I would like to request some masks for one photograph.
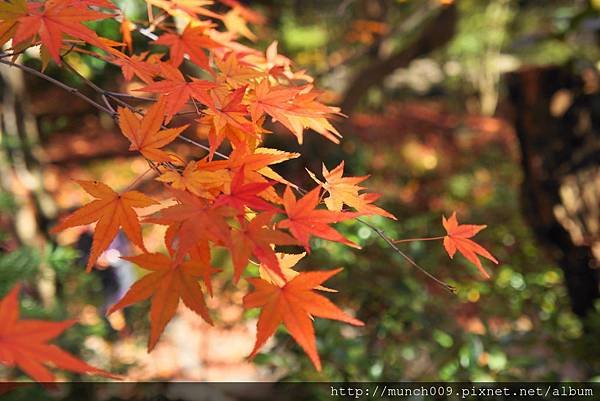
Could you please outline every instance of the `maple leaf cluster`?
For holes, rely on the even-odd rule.
[[[269,119],[274,132],[289,131],[301,145],[305,131],[311,130],[336,143],[342,137],[330,121],[341,111],[319,101],[320,94],[305,71],[295,71],[290,60],[278,53],[275,41],[263,53],[242,43],[256,39],[247,23],[261,23],[265,18],[233,0],[218,1],[231,9],[223,15],[212,11],[210,0],[146,0],[149,9],[147,23],[132,22],[109,0],[53,0],[39,1],[11,0],[0,3],[0,46],[12,40],[10,47],[16,56],[31,47],[39,46],[44,66],[51,62],[63,64],[67,53],[80,52],[115,65],[134,89],[125,97],[102,93],[121,131],[130,143],[129,150],[142,156],[166,190],[159,200],[136,190],[117,191],[98,181],[77,181],[93,200],[62,220],[53,231],[95,223],[92,248],[86,266],[90,271],[121,229],[141,253],[124,258],[148,271],[108,313],[151,298],[149,351],[153,349],[181,301],[211,325],[212,321],[203,293],[213,294],[211,278],[218,269],[212,265],[211,250],[222,247],[231,255],[234,284],[245,276],[255,289],[243,299],[245,308],[261,308],[255,346],[250,355],[254,356],[282,323],[310,358],[317,369],[321,369],[312,322],[313,317],[333,319],[356,325],[362,325],[315,291],[329,291],[322,284],[342,269],[297,272],[291,268],[303,254],[284,254],[277,252],[277,246],[298,246],[310,253],[312,237],[360,248],[334,228],[335,223],[365,215],[377,215],[395,219],[393,215],[373,203],[380,197],[359,185],[369,177],[344,177],[344,162],[330,171],[323,165],[322,179],[309,172],[318,185],[307,192],[276,173],[273,166],[301,155],[263,146],[263,140],[274,133],[265,127]],[[478,226],[458,226],[454,216],[443,224],[449,232],[443,243],[451,257],[457,249],[484,272],[476,253],[495,261],[489,253],[468,239],[479,230]],[[101,37],[84,23],[110,18],[121,22],[122,42],[117,42]],[[207,140],[204,157],[187,160],[167,148],[176,140],[197,144]],[[141,224],[166,226],[163,249],[148,250],[144,243]],[[135,53],[134,38],[142,35],[152,40],[151,50]],[[251,261],[259,265],[260,277],[248,277],[247,267]],[[146,216],[139,210],[153,205],[160,210]],[[132,106],[123,99],[130,99],[147,107]],[[167,21],[177,20],[180,29]]]

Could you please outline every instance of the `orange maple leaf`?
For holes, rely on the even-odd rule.
[[[444,246],[450,258],[453,258],[457,250],[464,255],[466,259],[475,264],[481,273],[486,279],[490,277],[489,273],[484,269],[477,255],[480,255],[498,265],[497,259],[483,247],[468,238],[475,236],[480,231],[487,227],[486,225],[463,225],[459,224],[456,215],[455,211],[448,220],[442,215],[442,223],[447,232],[443,239]]]
[[[222,19],[222,16],[204,7],[214,4],[212,0],[145,0],[147,3],[155,6],[161,8],[174,17],[183,17],[184,19],[192,19],[197,22],[206,22],[199,20],[198,15],[206,16],[218,19]]]
[[[0,3],[0,47],[4,45],[13,36],[18,25],[18,20],[27,14],[28,8],[25,0],[8,0]]]
[[[249,149],[246,147],[240,147],[233,150],[228,160],[212,160],[206,157],[198,162],[198,168],[203,170],[216,171],[223,169],[229,169],[234,172],[243,168],[244,172],[245,181],[250,183],[267,183],[267,179],[276,181],[297,189],[297,186],[286,180],[273,170],[270,166],[276,164],[295,158],[299,157],[299,153],[293,153],[281,151],[276,149],[264,148]],[[264,191],[260,195],[267,200],[274,203],[281,203],[281,198],[271,186]]]
[[[15,285],[12,289],[0,302],[0,359],[0,364],[11,367],[17,366],[33,379],[39,382],[51,382],[55,380],[54,376],[44,365],[51,365],[60,369],[82,374],[92,374],[112,378],[119,378],[119,377],[94,367],[66,352],[57,346],[47,343],[77,322],[73,320],[55,322],[39,320],[20,320],[18,297],[21,285]]]
[[[303,144],[303,133],[305,128],[312,129],[335,143],[339,143],[340,134],[327,120],[328,116],[339,113],[339,109],[326,106],[315,100],[318,94],[311,86],[298,87],[278,86],[272,86],[267,79],[263,79],[255,88],[250,100],[249,109],[253,121],[256,122],[265,113],[271,116],[273,120],[281,123],[295,135],[299,143]]]
[[[240,62],[237,56],[234,52],[230,52],[224,59],[215,58],[215,63],[220,72],[216,77],[217,82],[225,83],[234,89],[247,85],[251,81],[261,76],[261,73],[254,69],[251,64],[244,63]]]
[[[245,296],[243,300],[245,309],[262,308],[257,324],[257,336],[255,345],[249,357],[254,357],[265,343],[275,332],[278,326],[283,323],[296,342],[300,345],[307,354],[318,371],[321,371],[321,363],[317,352],[314,328],[312,323],[313,317],[318,317],[342,321],[357,326],[363,326],[364,323],[346,314],[325,297],[313,291],[324,282],[343,269],[339,268],[334,270],[305,272],[300,273],[282,286],[277,285],[259,278],[249,278],[250,283],[255,287],[255,291]]]
[[[183,62],[184,55],[188,55],[191,61],[199,67],[207,71],[213,71],[210,67],[208,58],[203,49],[211,49],[220,45],[211,39],[206,33],[207,27],[202,25],[196,26],[188,24],[181,35],[174,33],[166,33],[160,36],[154,43],[159,45],[163,45],[169,48],[170,61],[176,68]]]
[[[153,78],[160,74],[158,62],[160,55],[156,54],[148,55],[148,52],[144,52],[132,55],[131,57],[115,49],[109,48],[108,51],[114,58],[110,61],[114,64],[120,67],[123,75],[126,81],[131,81],[134,75],[141,79],[144,83],[149,84],[153,83]]]
[[[320,187],[316,187],[302,198],[297,200],[290,187],[286,187],[283,198],[283,202],[287,216],[287,219],[280,221],[278,226],[284,228],[288,228],[294,237],[310,252],[309,240],[311,235],[328,240],[342,243],[360,249],[360,246],[349,240],[343,236],[333,228],[329,226],[329,224],[349,219],[356,217],[356,213],[348,213],[338,212],[322,209],[315,209],[319,203]]]
[[[259,262],[278,275],[284,277],[272,246],[275,245],[296,245],[296,240],[287,234],[272,227],[272,223],[273,213],[263,213],[258,215],[249,221],[242,219],[240,225],[240,229],[232,230],[231,237],[230,249],[234,266],[234,283],[237,283],[252,254],[254,254]]]
[[[94,232],[91,250],[86,269],[89,273],[102,252],[108,247],[121,227],[129,239],[137,246],[145,250],[138,216],[133,208],[143,208],[159,203],[137,191],[130,191],[120,194],[116,192],[106,185],[97,181],[75,181],[88,193],[97,199],[85,205],[67,217],[58,225],[51,230],[55,233],[76,226],[86,225],[97,222]]]
[[[186,129],[189,125],[169,129],[161,130],[162,125],[165,114],[165,100],[162,98],[148,109],[147,113],[142,118],[129,109],[120,107],[118,110],[119,120],[119,126],[123,134],[128,138],[131,143],[129,150],[134,151],[138,151],[146,158],[156,162],[180,162],[177,156],[159,149],[170,143]]]
[[[63,35],[66,34],[102,48],[106,47],[95,32],[81,23],[83,22],[104,19],[112,17],[112,15],[88,9],[86,2],[69,0],[49,0],[42,3],[29,3],[29,10],[27,15],[18,19],[19,23],[12,41],[16,45],[39,35],[42,44],[48,51],[56,63],[60,65],[60,49],[63,43]]]
[[[252,41],[256,41],[257,39],[256,35],[251,31],[242,15],[239,10],[234,8],[225,14],[223,18],[223,22],[228,31],[234,35],[238,34]]]
[[[210,157],[212,158],[216,150],[221,144],[225,137],[229,138],[233,144],[248,141],[248,136],[256,136],[256,130],[254,125],[244,117],[248,114],[247,107],[242,102],[247,87],[240,87],[233,91],[227,93],[223,96],[219,96],[219,92],[212,90],[208,92],[198,92],[197,98],[208,108],[204,110],[204,116],[198,121],[202,123],[208,122],[211,126],[209,133],[210,151]],[[237,133],[241,131],[241,135]]]
[[[132,38],[131,31],[135,29],[135,25],[133,24],[123,15],[120,26],[120,30],[124,44],[130,54],[133,52],[133,42]]]
[[[204,296],[198,280],[217,271],[210,266],[194,259],[179,264],[168,256],[160,253],[145,253],[137,256],[122,257],[151,272],[133,284],[123,298],[109,309],[108,314],[142,301],[152,297],[150,312],[151,331],[148,343],[148,353],[154,348],[166,326],[175,314],[180,300],[191,310],[200,316],[209,324],[213,324],[204,300]]]
[[[320,181],[312,172],[308,171],[312,179],[318,183],[328,192],[328,197],[324,201],[328,209],[334,211],[341,211],[344,204],[351,207],[362,213],[369,215],[381,215],[396,220],[395,216],[371,203],[378,198],[378,194],[359,193],[366,188],[357,185],[369,177],[368,175],[355,177],[343,177],[344,160],[340,164],[329,172],[323,163],[322,172],[325,182]]]
[[[232,210],[227,207],[210,205],[203,199],[199,198],[187,192],[172,190],[179,204],[162,209],[143,221],[169,226],[169,240],[168,247],[173,249],[172,243],[177,241],[176,260],[180,263],[186,254],[190,253],[200,242],[211,241],[216,244],[221,245],[229,244],[230,238],[230,228],[225,218],[233,216]]]
[[[209,89],[215,87],[214,83],[202,79],[191,78],[191,82],[186,81],[184,75],[175,67],[167,63],[161,63],[160,66],[161,75],[166,79],[154,82],[142,88],[135,90],[146,92],[159,94],[166,102],[165,108],[166,122],[168,123],[176,113],[180,111],[190,99],[199,99],[199,96]]]
[[[263,79],[255,88],[252,94],[249,110],[254,122],[258,121],[261,116],[266,113],[272,117],[274,121],[278,121],[295,134],[298,138],[299,143],[302,143],[302,134],[303,126],[298,130],[287,117],[292,111],[293,106],[291,102],[300,90],[300,88],[280,86],[272,86],[267,79]]]
[[[231,181],[231,176],[229,170],[221,169],[214,171],[210,171],[198,168],[198,163],[193,161],[188,163],[184,170],[181,174],[173,170],[169,170],[159,176],[156,180],[167,183],[170,183],[172,188],[179,190],[186,190],[197,196],[207,199],[213,199],[221,193],[222,187]]]

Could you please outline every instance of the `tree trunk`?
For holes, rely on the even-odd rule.
[[[568,67],[540,67],[521,70],[507,75],[507,81],[514,122],[520,144],[524,177],[521,189],[524,213],[539,240],[563,271],[573,310],[578,316],[584,316],[593,309],[594,303],[599,296],[600,226],[600,106],[599,79],[590,68],[581,77],[571,72]]]
[[[355,75],[343,95],[341,105],[343,113],[350,115],[358,105],[366,92],[373,86],[381,84],[385,78],[399,68],[407,67],[411,61],[426,55],[448,43],[454,36],[457,17],[456,5],[452,3],[442,7],[435,15],[427,19],[424,26],[418,28],[419,32],[415,34],[414,40],[410,41],[406,47],[384,59],[377,60],[369,64]]]

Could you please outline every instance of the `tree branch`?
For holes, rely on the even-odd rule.
[[[348,115],[352,113],[370,87],[380,84],[386,77],[397,69],[408,66],[412,60],[427,55],[434,50],[447,44],[454,37],[457,15],[455,3],[443,7],[436,16],[431,17],[419,34],[417,38],[400,51],[385,59],[380,60],[370,64],[365,68],[357,73],[343,95],[341,105],[342,111]]]

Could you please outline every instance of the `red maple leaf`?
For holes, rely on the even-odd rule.
[[[49,0],[43,3],[29,3],[29,10],[27,15],[18,19],[19,23],[12,41],[16,45],[39,35],[42,44],[48,51],[56,63],[60,65],[60,49],[63,43],[63,38],[65,34],[85,41],[90,44],[104,48],[107,48],[95,32],[81,23],[83,22],[108,18],[112,15],[92,10],[87,8],[90,3],[86,1],[60,0]]]
[[[256,343],[249,357],[254,357],[260,349],[273,334],[279,325],[283,323],[296,342],[300,345],[310,358],[317,370],[321,371],[321,362],[317,352],[314,328],[312,323],[314,317],[318,317],[342,321],[357,326],[363,326],[364,323],[346,314],[325,297],[313,291],[322,288],[321,284],[342,270],[341,268],[327,271],[321,271],[301,272],[288,282],[281,286],[259,278],[252,278],[248,280],[255,287],[255,291],[245,296],[243,302],[246,309],[261,307],[262,308],[258,321]]]
[[[212,324],[198,280],[203,277],[216,271],[209,265],[192,260],[180,264],[166,255],[158,253],[145,253],[145,254],[122,258],[132,262],[151,272],[143,277],[134,284],[118,303],[112,306],[108,312],[109,314],[115,311],[145,300],[152,297],[150,312],[151,330],[148,345],[148,353],[152,350],[158,341],[162,332],[175,313],[180,300],[189,308],[204,319],[207,323]]]
[[[191,81],[187,81],[182,73],[175,67],[167,63],[161,63],[160,66],[161,75],[166,79],[154,82],[142,88],[135,90],[145,92],[156,93],[166,100],[166,107],[165,111],[166,117],[165,122],[168,123],[176,113],[182,109],[189,100],[194,99],[200,99],[200,96],[208,89],[215,87],[215,84],[209,81],[191,78]]]
[[[208,71],[213,71],[210,67],[208,58],[203,49],[211,49],[220,45],[211,39],[206,33],[207,27],[201,25],[195,26],[188,24],[181,35],[174,33],[166,33],[160,36],[154,43],[167,46],[169,48],[170,62],[177,68],[182,62],[185,54],[187,54],[192,62],[201,68]]]
[[[231,185],[229,193],[222,194],[215,200],[215,206],[222,205],[227,205],[233,207],[241,214],[245,213],[246,208],[250,208],[256,211],[267,211],[276,212],[280,210],[257,195],[271,187],[275,183],[271,182],[252,182],[244,184],[245,174],[244,168],[240,168],[234,176]]]
[[[252,254],[254,254],[259,262],[283,278],[283,274],[273,248],[272,245],[293,245],[297,242],[289,235],[272,227],[271,221],[273,217],[273,213],[263,213],[258,215],[249,221],[241,218],[240,229],[232,230],[229,248],[231,252],[234,266],[234,284],[238,281]]]
[[[63,350],[57,346],[48,342],[76,323],[75,319],[61,322],[55,322],[39,320],[20,320],[18,297],[21,285],[16,285],[0,302],[0,364],[11,367],[16,366],[23,370],[28,375],[38,382],[51,382],[55,380],[54,376],[45,365],[52,365],[57,368],[77,373],[100,375],[105,377],[114,378],[118,377],[88,364]]]
[[[309,242],[310,236],[314,236],[328,240],[342,243],[360,249],[360,246],[349,240],[342,235],[329,225],[330,224],[357,217],[357,213],[351,213],[337,212],[324,209],[315,209],[319,203],[320,197],[320,187],[315,188],[298,201],[289,186],[284,193],[283,201],[287,218],[281,221],[278,226],[284,228],[288,228],[292,234],[305,248],[310,253],[310,247]]]
[[[444,246],[451,259],[457,251],[464,255],[466,259],[475,264],[481,273],[486,278],[490,278],[489,273],[483,267],[477,255],[480,255],[498,265],[498,260],[480,245],[469,239],[474,236],[480,231],[487,227],[486,225],[463,225],[459,224],[456,215],[455,211],[448,220],[442,215],[442,223],[448,234],[443,239]]]
[[[231,209],[227,207],[210,205],[204,200],[184,191],[172,190],[179,204],[164,208],[143,221],[169,226],[169,242],[167,246],[174,250],[172,244],[177,243],[175,254],[177,262],[181,262],[185,255],[193,251],[199,243],[210,241],[218,245],[228,244],[230,240],[230,228],[225,218],[232,216]]]

